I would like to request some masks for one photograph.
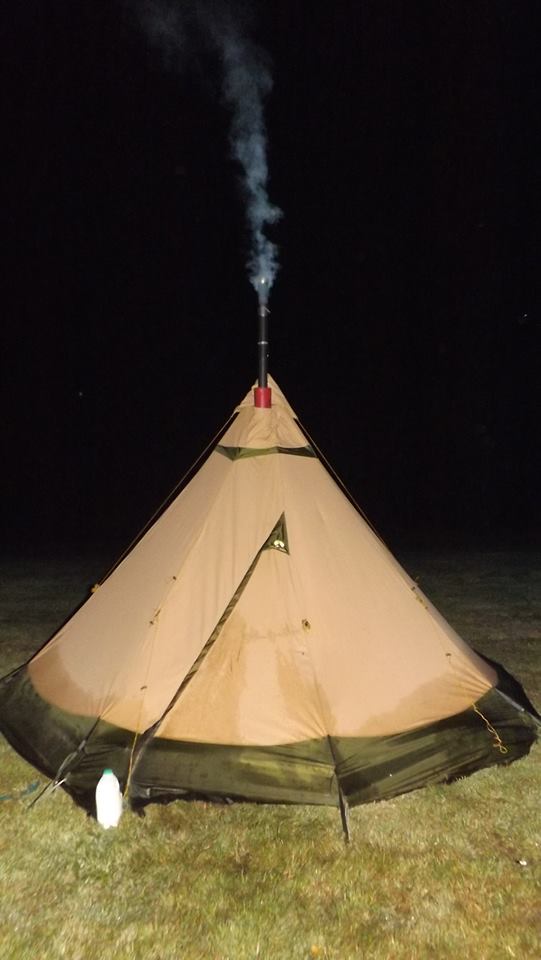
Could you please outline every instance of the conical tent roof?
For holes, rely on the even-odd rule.
[[[103,767],[112,766],[133,802],[189,795],[222,796],[250,800],[353,804],[388,796],[525,754],[536,736],[537,719],[521,689],[504,672],[472,651],[430,604],[336,484],[312,448],[277,385],[271,381],[273,402],[269,409],[254,407],[251,391],[201,469],[94,594],[29,662],[0,683],[0,728],[20,752],[88,807]]]

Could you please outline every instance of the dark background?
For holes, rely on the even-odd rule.
[[[271,299],[271,371],[314,439],[391,546],[426,544],[526,545],[539,542],[539,430],[541,100],[538,5],[504,0],[436,0],[428,4],[363,0],[326,3],[275,0],[260,6],[253,36],[272,56],[275,88],[267,104],[271,198],[286,214],[272,234],[280,246],[281,269]],[[3,15],[4,269],[2,300],[3,544],[13,550],[126,545],[228,417],[256,377],[256,298],[245,276],[246,236],[236,168],[227,151],[228,114],[220,104],[216,64],[202,52],[188,55],[180,72],[148,43],[129,0],[26,0]]]

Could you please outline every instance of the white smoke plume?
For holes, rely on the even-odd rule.
[[[261,303],[266,305],[278,268],[277,246],[268,238],[267,228],[282,217],[282,211],[269,200],[268,187],[267,137],[264,115],[264,100],[272,88],[272,79],[267,59],[263,52],[245,33],[243,26],[244,18],[228,4],[202,0],[194,3],[189,0],[147,0],[143,8],[143,22],[149,36],[162,50],[169,66],[175,54],[181,60],[183,51],[198,35],[218,55],[221,66],[223,99],[231,114],[230,139],[232,155],[239,162],[242,172],[241,181],[250,236],[250,251],[247,263],[248,275]]]

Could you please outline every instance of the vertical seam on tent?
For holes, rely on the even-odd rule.
[[[285,463],[278,458],[277,464],[280,488],[280,497],[283,509],[283,515],[287,527],[287,508],[285,490],[286,490],[283,473]],[[306,643],[306,648],[320,712],[321,719],[323,720],[325,713],[323,705],[323,701],[309,648]],[[295,573],[295,567],[292,561],[292,551],[291,544],[288,536],[288,546],[289,566],[290,574],[293,585],[294,595],[300,596],[299,583]],[[303,628],[308,621],[303,619],[302,624]],[[331,749],[331,756],[334,766],[334,760]],[[293,549],[293,561],[294,559],[294,547]]]
[[[315,691],[319,707],[320,715],[326,734],[327,741],[330,736],[325,721],[325,711],[323,699],[309,646],[305,644]],[[294,547],[292,552],[291,542],[289,542],[290,574],[293,586],[294,595],[301,597],[304,605],[304,592],[300,588],[300,582],[297,575],[294,562],[295,554]],[[329,751],[336,777],[336,766],[332,749],[329,744]],[[305,629],[310,629],[308,620],[303,619],[301,626]],[[284,515],[287,524],[285,498],[283,495]],[[282,471],[280,471],[280,480],[283,485],[282,475]]]
[[[311,654],[307,643],[305,645],[306,649],[315,690],[318,702],[321,719],[324,720],[325,714],[324,705]],[[281,462],[279,457],[277,463],[278,465],[281,500],[283,508],[283,514],[287,526],[287,510],[285,490],[286,490],[283,473],[285,462]],[[303,604],[304,600],[303,592],[300,589],[300,584],[296,575],[294,562],[292,561],[292,550],[291,543],[288,541],[290,563],[289,566],[290,574],[293,585],[293,590],[297,597],[303,596]],[[302,628],[305,624],[309,624],[307,620],[302,620]],[[331,756],[334,766],[334,758],[331,751]],[[293,561],[294,561],[294,547],[293,549]]]
[[[132,745],[130,751],[126,781],[124,792],[128,795],[133,770],[136,745],[140,735],[141,718],[146,698],[146,693],[148,689],[148,681],[150,673],[151,665],[155,649],[160,620],[160,607],[153,616],[151,623],[154,627],[144,679],[145,681],[140,690],[144,694],[141,698],[137,720]]]

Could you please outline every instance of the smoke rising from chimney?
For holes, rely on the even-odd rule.
[[[220,59],[223,100],[230,112],[230,142],[232,155],[241,167],[241,183],[250,238],[250,250],[247,265],[249,279],[257,293],[260,304],[266,304],[278,269],[278,249],[267,235],[267,228],[281,218],[283,212],[269,200],[268,187],[267,137],[264,115],[264,100],[272,88],[272,79],[267,58],[262,50],[245,35],[241,17],[226,4],[203,0],[193,3],[168,0],[147,0],[142,9],[142,19],[148,36],[162,51],[169,68],[176,58],[180,64],[183,51],[193,40],[193,29]]]

